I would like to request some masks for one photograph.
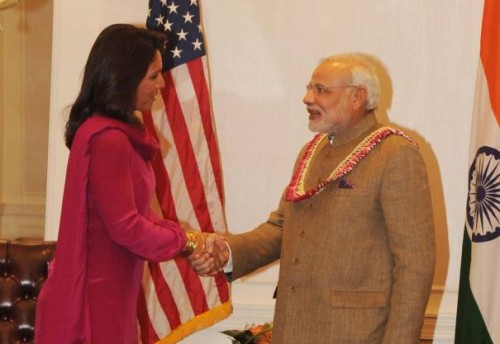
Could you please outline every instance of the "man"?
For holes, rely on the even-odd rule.
[[[402,132],[378,124],[374,114],[379,100],[380,88],[371,57],[360,54],[344,54],[326,58],[314,70],[303,100],[309,114],[309,129],[320,134],[302,149],[298,157],[291,182],[286,188],[278,207],[265,222],[251,232],[226,237],[231,252],[232,270],[231,279],[236,279],[280,258],[280,270],[274,321],[273,344],[385,343],[389,344],[418,343],[434,272],[435,252],[432,208],[425,165],[415,143]],[[207,255],[192,259],[192,267],[201,274],[214,274],[214,263],[206,260]],[[227,254],[218,254],[225,263]],[[222,242],[216,242],[217,247],[223,248]]]

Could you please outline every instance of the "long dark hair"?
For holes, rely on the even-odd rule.
[[[90,52],[85,68],[80,92],[71,108],[68,120],[66,124],[65,139],[66,146],[70,148],[77,130],[84,121],[95,113],[120,120],[133,125],[141,125],[134,115],[137,89],[157,51],[162,51],[164,45],[165,37],[160,33],[128,24],[114,24],[104,29],[97,38]]]

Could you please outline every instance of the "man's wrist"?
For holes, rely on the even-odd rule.
[[[223,268],[223,272],[226,274],[231,274],[233,270],[233,268],[232,253],[229,245],[226,241],[226,244],[228,249],[229,255],[227,263],[225,264]]]

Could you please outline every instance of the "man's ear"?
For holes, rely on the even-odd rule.
[[[367,99],[367,92],[366,88],[362,87],[357,87],[354,91],[352,95],[353,99],[352,106],[353,106],[353,110],[358,110],[365,107]]]

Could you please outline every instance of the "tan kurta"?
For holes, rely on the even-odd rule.
[[[233,278],[236,279],[276,259],[280,259],[280,269],[273,335],[273,344],[395,343],[400,344],[418,342],[427,302],[431,288],[435,262],[435,251],[432,207],[425,165],[417,149],[406,139],[393,134],[381,142],[346,176],[326,186],[324,190],[312,198],[297,202],[288,202],[282,199],[277,210],[271,213],[268,221],[250,232],[228,237],[233,257]],[[335,138],[333,144],[323,142],[313,159],[305,181],[306,190],[312,188],[327,177],[340,161],[344,159],[362,139],[380,126],[370,114],[353,128]]]

